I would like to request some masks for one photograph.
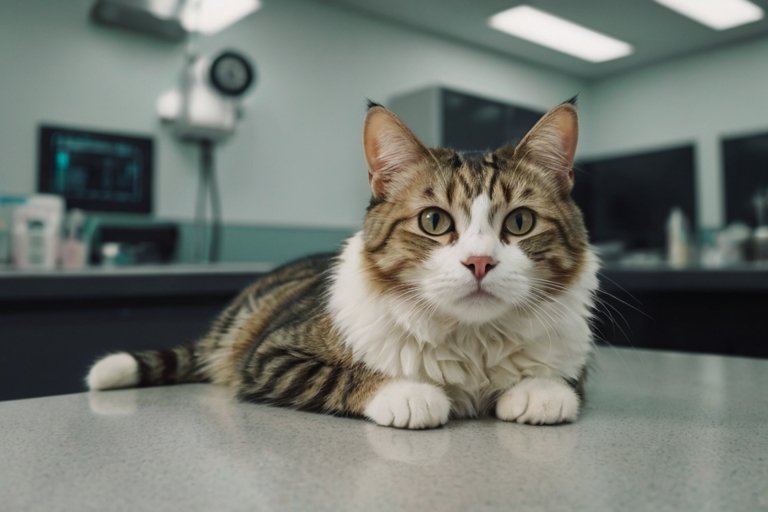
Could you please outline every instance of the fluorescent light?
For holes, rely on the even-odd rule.
[[[187,31],[205,34],[212,34],[218,32],[231,25],[260,8],[261,6],[260,0],[187,0],[181,16],[182,24]]]
[[[654,0],[658,3],[698,22],[717,30],[724,30],[763,19],[764,13],[760,7],[746,0]]]
[[[627,43],[526,5],[521,5],[498,13],[488,19],[488,23],[492,28],[555,50],[592,62],[603,62],[627,56],[633,52],[633,47]]]

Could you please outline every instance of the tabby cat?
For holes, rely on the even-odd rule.
[[[573,421],[579,413],[586,363],[593,346],[589,325],[596,286],[597,260],[590,250],[580,211],[570,197],[578,129],[574,100],[549,110],[518,144],[483,153],[460,153],[448,148],[426,148],[395,114],[377,104],[370,103],[364,125],[364,147],[372,196],[362,229],[348,240],[340,254],[312,256],[281,267],[257,280],[227,307],[200,341],[171,349],[109,355],[95,363],[86,379],[91,390],[204,381],[231,386],[241,400],[346,416],[364,417],[380,425],[414,429],[437,427],[454,418],[494,414],[502,420],[533,424],[551,424]]]

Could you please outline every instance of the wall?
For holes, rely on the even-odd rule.
[[[581,157],[602,156],[695,142],[698,171],[699,218],[703,226],[719,227],[724,219],[720,137],[768,130],[768,108],[765,103],[768,80],[768,40],[762,39],[630,72],[592,84],[582,96],[582,104],[586,112]]]
[[[218,156],[225,218],[228,222],[286,226],[351,228],[359,224],[369,195],[360,137],[365,98],[384,100],[400,92],[440,83],[544,110],[584,89],[584,82],[560,74],[319,3],[296,0],[266,1],[262,10],[221,34],[201,41],[204,48],[236,47],[252,55],[261,77],[237,137],[222,147]],[[89,0],[26,0],[22,2],[5,2],[0,20],[0,64],[2,68],[0,103],[0,191],[20,193],[33,192],[36,160],[36,126],[41,121],[155,135],[157,144],[156,213],[164,218],[191,219],[193,210],[196,180],[196,152],[175,142],[157,122],[153,104],[159,93],[173,85],[182,62],[183,46],[95,25],[88,21]]]

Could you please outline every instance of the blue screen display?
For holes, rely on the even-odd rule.
[[[41,192],[53,193],[65,197],[68,207],[94,211],[106,211],[150,213],[152,208],[152,139],[148,138],[44,126],[40,135],[40,163],[38,187]]]

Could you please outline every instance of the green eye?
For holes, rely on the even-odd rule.
[[[504,222],[504,229],[509,233],[516,236],[521,236],[530,232],[535,227],[535,215],[533,211],[527,208],[519,208],[512,211],[506,218]]]
[[[443,210],[435,207],[431,207],[422,211],[419,215],[419,227],[427,234],[433,236],[439,236],[453,230],[453,221],[449,214]]]

